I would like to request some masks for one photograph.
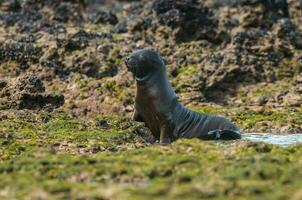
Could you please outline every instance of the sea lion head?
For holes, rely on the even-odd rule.
[[[125,63],[129,71],[132,72],[137,80],[141,80],[146,78],[159,71],[165,70],[165,65],[161,57],[157,52],[152,49],[148,48],[149,49],[143,49],[135,51],[125,58]]]

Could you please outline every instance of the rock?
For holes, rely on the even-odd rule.
[[[79,50],[84,48],[88,46],[89,42],[89,36],[90,36],[86,31],[82,30],[77,30],[73,33],[70,33],[68,36],[67,40],[63,41],[64,42],[64,46],[66,50],[70,51]]]
[[[42,81],[32,74],[28,74],[20,77],[19,78],[10,80],[8,84],[0,91],[0,109],[9,109],[13,108],[18,109],[27,109],[34,110],[47,109],[51,109],[57,108],[64,103],[64,96],[62,95],[53,94],[45,93],[45,88]]]
[[[99,11],[95,13],[90,16],[90,19],[91,23],[96,24],[100,24],[105,23],[115,25],[118,23],[118,19],[116,15],[110,11],[109,12]]]
[[[21,8],[21,6],[20,1],[16,0],[13,0],[9,1],[5,1],[0,3],[0,9],[1,11],[5,11],[8,12],[6,11],[16,12],[20,10]]]
[[[55,6],[53,15],[53,19],[56,20],[60,22],[65,22],[65,23],[69,21],[75,22],[79,24],[82,23],[83,19],[82,13],[81,12],[81,8],[79,4],[74,4],[70,2],[61,2],[59,5]]]
[[[127,20],[122,20],[124,21],[121,21],[117,24],[116,24],[112,30],[113,33],[126,33],[128,31],[127,26]]]
[[[37,47],[32,43],[20,42],[12,40],[9,40],[4,43],[0,44],[0,62],[12,61],[16,61],[19,65],[19,68],[24,69],[28,68],[30,64],[38,62],[42,52],[41,48]]]
[[[293,85],[298,85],[302,84],[302,74],[295,76],[293,80]]]
[[[157,0],[153,2],[152,8],[157,14],[161,14],[166,12],[170,10],[175,8],[175,0]]]
[[[282,38],[283,39],[284,37],[288,39],[291,43],[293,45],[298,49],[302,49],[302,33],[297,30],[297,28],[290,19],[284,18],[286,19],[280,19],[278,22],[277,33],[278,37]]]
[[[289,106],[301,106],[302,104],[302,96],[298,94],[294,94],[291,93],[287,94],[284,98],[284,105]]]
[[[90,77],[100,78],[105,75],[106,75],[107,71],[105,69],[104,71],[100,69],[102,65],[100,61],[97,57],[94,56],[94,53],[90,52],[88,52],[83,54],[67,57],[66,57],[64,62],[63,63],[65,67],[65,71],[69,73],[72,72],[81,73],[79,74],[84,74]]]
[[[0,79],[0,92],[7,84],[7,82],[3,80]]]
[[[101,128],[107,129],[108,127],[109,129],[109,125],[107,121],[103,119],[99,119],[101,120],[97,120],[95,123],[95,125]]]
[[[261,95],[258,100],[257,102],[259,106],[263,106],[264,105],[268,102],[270,97],[267,95]]]
[[[139,31],[143,31],[144,29],[144,19],[142,17],[138,16],[135,16],[131,18],[132,19],[128,21],[127,26],[127,30],[131,31],[132,32]]]
[[[289,105],[299,105],[297,101],[287,95],[302,95],[302,87],[299,78],[301,59],[301,25],[300,21],[301,11],[298,1],[270,0],[266,1],[254,0],[219,0],[211,1],[189,0],[122,0],[116,1],[91,0],[60,1],[22,0],[0,1],[0,22],[1,26],[0,41],[0,78],[6,77],[4,82],[0,82],[1,101],[15,109],[21,104],[17,97],[28,103],[23,103],[24,107],[29,107],[33,100],[42,102],[47,93],[47,87],[65,94],[67,105],[63,107],[77,116],[100,114],[124,114],[129,116],[133,109],[134,81],[122,63],[122,58],[132,50],[145,47],[153,47],[162,54],[168,67],[169,78],[183,103],[191,105],[199,105],[199,103],[219,100],[222,104],[231,105],[234,101],[241,105],[253,104],[271,106],[285,106],[284,100]],[[246,87],[254,91],[260,82],[273,82],[294,77],[293,84],[289,80],[288,89],[284,94],[281,90],[268,97],[255,95],[254,99],[240,98],[236,93],[236,87]],[[42,87],[38,80],[18,80],[20,84],[16,85],[17,77],[32,73],[48,84]],[[16,97],[12,97],[11,93],[17,93]],[[251,95],[250,91],[245,95]]]
[[[169,27],[175,28],[179,26],[180,26],[184,19],[185,15],[178,10],[176,9],[172,9],[160,15],[159,16],[159,22],[164,25],[171,26]]]
[[[15,89],[20,92],[33,93],[41,93],[45,92],[45,88],[42,81],[36,76],[32,74],[28,74],[30,75],[25,75],[17,78],[15,83],[14,88]]]
[[[298,32],[291,32],[293,33],[289,33],[291,34],[289,35],[291,43],[296,47],[296,48],[301,50],[302,48],[302,33]]]

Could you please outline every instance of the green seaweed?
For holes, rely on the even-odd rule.
[[[176,77],[172,79],[172,85],[178,87],[179,92],[184,92],[186,88],[186,86],[185,85],[191,85],[189,84],[193,83],[192,76],[198,72],[197,66],[195,65],[188,65],[190,66],[185,66],[181,67],[178,71],[178,73]],[[184,85],[183,83],[184,83],[186,84]]]
[[[112,25],[108,24],[94,24],[86,23],[84,26],[85,29],[95,31],[99,33],[105,33],[110,31],[112,27]]]
[[[76,119],[63,114],[50,115],[46,113],[26,114],[26,118],[18,116],[9,116],[0,120],[0,199],[21,199],[25,197],[31,199],[168,199],[283,199],[300,198],[302,157],[302,145],[283,148],[267,144],[242,141],[218,142],[207,142],[196,139],[186,140],[179,140],[170,145],[164,146],[156,144],[151,145],[136,134],[137,128],[142,124],[131,122],[128,118],[99,116],[93,119],[87,120]],[[212,106],[204,106],[198,109],[202,113],[229,115],[238,117],[237,121],[242,124],[248,124],[260,118],[274,121],[287,120],[286,110],[279,113],[267,112],[261,115],[254,111],[233,110]],[[301,110],[297,110],[293,116],[297,117]]]

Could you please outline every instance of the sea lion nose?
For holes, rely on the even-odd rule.
[[[129,56],[125,58],[125,62],[129,62],[130,61],[130,57]]]

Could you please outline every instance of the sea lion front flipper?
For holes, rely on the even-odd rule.
[[[131,118],[133,121],[142,122],[144,122],[141,116],[142,115],[139,115],[138,111],[135,109],[133,114]]]
[[[172,142],[172,138],[173,132],[175,126],[173,122],[171,121],[173,120],[169,120],[165,122],[161,125],[160,140],[160,144],[163,145],[170,144]]]

